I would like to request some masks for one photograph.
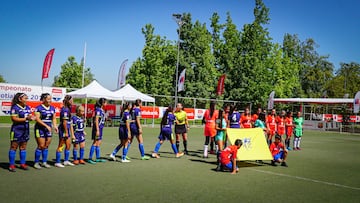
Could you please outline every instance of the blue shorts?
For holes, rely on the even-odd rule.
[[[35,137],[38,138],[51,138],[52,136],[52,132],[47,130],[47,128],[43,127],[37,127],[39,128],[35,127]]]
[[[119,140],[124,140],[128,139],[128,131],[126,127],[127,126],[120,126],[119,129],[118,133],[119,137]]]
[[[240,128],[240,124],[230,124],[230,128]]]
[[[218,131],[215,137],[215,141],[223,141],[225,136],[225,132],[223,131]]]
[[[170,128],[165,128],[167,127],[163,128],[162,128],[161,132],[158,138],[161,140],[174,140],[174,135],[173,137],[172,129]]]
[[[131,135],[132,137],[137,136],[139,136],[139,128],[135,125],[130,125]]]
[[[96,128],[93,128],[92,131],[92,140],[102,140],[103,132],[103,128],[99,127],[99,136],[96,136]]]
[[[274,156],[274,161],[277,161],[279,159],[283,159],[284,157],[284,151],[280,151],[279,153]]]
[[[230,163],[224,164],[224,166],[231,170],[233,170],[233,166],[232,162],[228,162]],[[237,165],[236,168],[237,169],[238,169]]]
[[[10,132],[10,141],[13,142],[11,141],[20,142],[18,143],[23,142],[27,142],[30,138],[30,136],[29,129],[21,130],[23,131],[19,130],[15,130],[15,129]]]
[[[76,144],[80,144],[79,143],[85,142],[85,136],[83,132],[76,132],[74,133],[75,139],[76,140],[72,143]]]
[[[61,139],[65,138],[65,132],[63,128],[59,128],[59,139]],[[68,138],[71,137],[70,129],[68,127]]]

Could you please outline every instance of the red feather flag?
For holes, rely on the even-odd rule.
[[[48,78],[50,69],[51,67],[53,57],[55,49],[51,49],[47,54],[44,61],[42,75],[42,79],[47,78]]]
[[[223,75],[221,75],[218,81],[217,90],[217,95],[222,95],[224,92],[224,84],[226,76],[224,73]]]

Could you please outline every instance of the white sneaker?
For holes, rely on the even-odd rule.
[[[42,165],[43,167],[47,168],[51,168],[51,167],[47,162],[43,162]]]
[[[155,158],[160,158],[160,156],[156,153],[152,153],[152,157]]]
[[[112,154],[111,153],[109,157],[114,161],[117,161],[116,157]]]
[[[55,167],[62,168],[66,167],[62,164],[60,163],[55,163],[55,165],[54,163]]]
[[[39,169],[41,169],[42,168],[40,164],[38,162],[34,164],[34,168]]]
[[[132,161],[126,159],[122,159],[121,162],[124,163],[128,163]]]
[[[74,166],[74,164],[69,161],[64,161],[64,165],[67,166]]]

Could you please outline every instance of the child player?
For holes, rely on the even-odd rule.
[[[276,109],[272,109],[271,112],[271,114],[267,116],[266,123],[268,131],[267,140],[268,146],[269,144],[269,147],[272,142],[272,138],[275,134],[277,130],[276,119]]]
[[[279,117],[278,116],[276,120],[277,124],[277,136],[278,134],[281,138],[281,141],[283,141],[283,138],[285,134],[285,120],[286,112],[284,111],[282,111]]]
[[[84,107],[82,106],[78,106],[76,110],[76,115],[72,116],[72,124],[73,130],[72,141],[74,146],[73,149],[73,159],[74,159],[73,163],[76,165],[81,164],[85,164],[84,158],[85,146],[85,139],[86,133],[84,130]],[[78,149],[80,145],[80,157],[78,157]]]
[[[105,116],[104,109],[107,103],[107,101],[105,98],[101,98],[96,102],[95,107],[95,113],[93,118],[92,137],[93,142],[91,147],[90,149],[88,162],[92,164],[94,164],[97,162],[105,162],[105,160],[100,158],[100,147],[103,135],[103,130],[105,123]],[[96,153],[96,159],[94,162],[92,159],[94,152]]]
[[[56,123],[55,110],[54,106],[51,106],[51,95],[48,93],[43,93],[40,97],[42,104],[36,107],[35,112],[36,119],[36,123],[34,128],[36,141],[37,141],[37,147],[35,153],[34,168],[39,169],[43,167],[48,168],[52,167],[47,163],[48,153],[48,148],[51,142],[52,134],[52,129],[54,129],[55,133],[58,133],[58,128]],[[39,162],[39,161],[42,154],[42,167]]]
[[[241,115],[240,122],[241,128],[252,128],[252,119],[249,108],[245,108],[245,110],[244,114]]]
[[[24,170],[28,170],[28,166],[26,164],[26,149],[27,143],[30,137],[30,132],[29,121],[32,121],[36,118],[31,115],[31,111],[30,107],[26,105],[26,101],[28,100],[28,96],[24,93],[16,93],[12,100],[11,109],[11,119],[13,123],[11,127],[10,136],[9,162],[9,172],[15,172],[15,163],[16,151],[18,147],[20,151],[20,168]]]
[[[171,144],[173,150],[176,157],[177,159],[185,154],[181,152],[178,152],[177,148],[174,142],[174,137],[172,131],[172,125],[173,125],[175,120],[176,120],[175,116],[173,113],[173,108],[170,106],[169,106],[163,116],[160,126],[161,132],[159,136],[159,141],[156,145],[153,154],[152,152],[152,157],[155,158],[160,158],[158,152],[162,144],[165,140],[169,140]]]
[[[295,117],[293,122],[294,122],[295,127],[294,140],[294,144],[293,146],[294,150],[301,150],[300,145],[301,139],[303,132],[303,122],[304,122],[302,117],[301,116],[301,112],[297,112],[297,116]]]
[[[236,139],[234,145],[232,145],[227,147],[221,152],[219,157],[221,165],[221,166],[231,170],[231,174],[236,174],[237,171],[238,173],[238,168],[236,164],[237,152],[238,150],[242,145],[243,144],[241,139]]]
[[[285,148],[282,142],[281,141],[281,136],[277,135],[275,137],[275,142],[273,142],[270,146],[270,152],[272,153],[273,159],[271,162],[271,165],[276,166],[276,162],[281,163],[281,166],[283,166],[287,167],[287,165],[285,161],[287,157],[288,152]]]
[[[287,111],[287,115],[285,119],[286,134],[285,145],[287,149],[287,150],[291,150],[290,143],[290,139],[293,133],[293,126],[294,128],[293,122],[292,113],[290,110],[288,113]]]
[[[59,143],[56,152],[56,161],[55,166],[61,168],[65,166],[73,166],[73,164],[69,161],[71,142],[70,136],[73,134],[71,126],[71,109],[72,103],[73,101],[71,96],[70,95],[66,95],[63,101],[63,106],[60,111],[60,123],[58,128],[59,130]],[[64,145],[65,145],[64,158],[64,164],[61,163],[61,153],[64,149]]]

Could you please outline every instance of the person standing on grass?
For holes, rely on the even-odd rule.
[[[231,106],[230,104],[226,104],[224,107],[224,117],[226,121],[227,126],[226,126],[228,129],[229,125],[229,120],[228,120],[229,118]],[[228,136],[226,132],[226,136],[225,134],[223,142],[224,144],[224,149],[227,145]]]
[[[138,141],[138,145],[141,157],[141,160],[148,160],[151,158],[147,156],[146,157],[143,142],[143,138],[142,134],[143,134],[141,122],[140,120],[141,116],[141,109],[142,101],[139,99],[137,99],[133,104],[133,108],[131,112],[130,119],[131,117],[130,127],[131,133],[131,139],[129,144],[128,142],[128,146],[127,148],[129,151],[130,146],[132,143],[134,137],[136,137]]]
[[[179,150],[180,140],[180,136],[182,136],[184,149],[184,153],[188,155],[187,144],[187,132],[189,129],[189,125],[186,112],[183,109],[183,107],[181,103],[176,104],[175,118],[176,118],[175,125],[176,143],[176,147],[178,152]]]
[[[215,121],[218,116],[218,111],[216,110],[215,109],[216,102],[215,101],[211,101],[210,104],[210,108],[205,111],[203,118],[202,123],[205,124],[204,131],[205,140],[203,156],[204,158],[208,158],[208,147],[210,141],[210,152],[211,154],[215,154],[214,151],[214,138],[216,134]]]
[[[69,160],[71,143],[71,139],[70,139],[73,134],[73,129],[71,126],[71,108],[73,101],[71,96],[70,95],[66,95],[63,101],[63,106],[60,111],[60,123],[58,128],[59,130],[59,143],[56,152],[56,161],[55,166],[61,168],[65,166],[72,166],[75,164],[72,164]],[[65,145],[64,158],[64,164],[61,163],[61,153],[64,149],[64,145]]]
[[[236,105],[231,105],[228,117],[228,124],[229,128],[240,128],[240,117],[241,117],[240,113],[239,113]]]
[[[267,141],[269,147],[272,142],[272,139],[274,135],[275,135],[277,131],[276,116],[276,109],[272,109],[271,112],[271,114],[267,116],[266,123],[268,131],[266,132],[268,132],[267,137]]]
[[[249,108],[245,108],[245,112],[241,115],[240,122],[241,129],[242,128],[252,128],[252,119]]]
[[[36,107],[35,112],[36,119],[36,123],[34,128],[35,132],[35,136],[37,143],[37,147],[35,153],[34,168],[39,169],[43,167],[48,168],[52,167],[47,163],[48,153],[48,148],[51,142],[52,134],[52,129],[54,129],[55,133],[58,133],[58,129],[56,123],[55,108],[49,104],[51,104],[51,95],[48,93],[43,93],[40,97],[42,104]],[[39,161],[42,154],[42,167],[39,162]]]
[[[217,161],[217,165],[218,165],[217,169],[218,171],[221,166],[219,158],[221,152],[224,148],[224,137],[226,136],[226,132],[227,124],[225,117],[225,113],[223,110],[219,110],[218,116],[216,120],[216,127],[217,133],[215,137],[216,147]]]
[[[287,149],[287,150],[291,150],[290,144],[290,140],[293,133],[293,126],[294,128],[293,121],[292,112],[290,111],[288,111],[285,120],[286,134],[285,145]]]
[[[239,170],[236,164],[237,154],[238,150],[242,145],[243,143],[241,139],[236,139],[234,145],[229,146],[224,149],[220,154],[219,158],[221,166],[221,167],[229,169],[231,172],[231,174],[236,174],[238,171]],[[218,167],[217,170],[219,170]]]
[[[300,145],[301,140],[303,133],[303,122],[304,122],[303,118],[301,114],[301,112],[297,112],[297,116],[293,120],[295,128],[294,137],[294,142],[293,149],[296,150],[301,150]]]
[[[160,130],[159,141],[156,145],[153,154],[152,152],[152,157],[155,158],[160,158],[158,152],[161,146],[165,140],[169,140],[171,144],[173,150],[176,157],[177,158],[178,158],[184,155],[184,153],[178,151],[177,147],[174,142],[174,138],[172,130],[172,125],[173,125],[175,120],[176,120],[175,116],[173,113],[173,107],[169,106],[163,116],[160,125]]]
[[[96,102],[95,107],[95,109],[93,118],[92,135],[92,139],[93,141],[92,145],[90,149],[88,162],[92,164],[94,164],[97,162],[105,162],[105,160],[101,159],[100,152],[100,147],[102,140],[103,134],[103,130],[105,123],[105,112],[104,110],[107,103],[107,101],[105,98],[101,98]],[[94,152],[96,153],[96,159],[94,162],[92,159]]]
[[[85,164],[84,158],[85,148],[85,139],[86,133],[84,130],[85,125],[84,124],[85,120],[84,119],[84,115],[85,111],[83,106],[78,106],[76,109],[76,115],[72,116],[72,126],[73,130],[72,131],[73,155],[73,163],[76,165],[81,164]],[[78,158],[78,149],[80,152],[80,156]],[[80,150],[79,149],[80,146]]]
[[[116,155],[121,148],[123,147],[123,153],[122,157],[121,162],[130,162],[127,157],[128,144],[131,138],[130,132],[131,134],[130,124],[131,120],[130,116],[130,112],[132,108],[132,104],[130,103],[124,103],[121,110],[120,117],[120,125],[118,131],[118,132],[120,143],[118,144],[110,155],[110,159],[111,159],[116,162]]]
[[[281,136],[277,135],[275,136],[275,140],[270,146],[270,151],[273,157],[273,160],[271,161],[271,165],[276,166],[276,162],[281,163],[281,166],[288,167],[288,166],[285,161],[286,161],[287,156],[288,152],[285,148],[282,142],[281,141]]]
[[[15,160],[17,148],[19,148],[20,160],[20,168],[24,170],[28,170],[28,166],[26,164],[26,160],[27,150],[26,152],[27,143],[30,138],[30,132],[29,121],[35,120],[35,117],[31,115],[31,111],[30,107],[26,105],[27,99],[28,101],[28,96],[24,93],[16,93],[12,100],[11,108],[10,112],[12,123],[10,133],[10,147],[8,155],[9,157],[9,172],[16,172],[15,165]]]
[[[285,122],[286,112],[284,111],[282,111],[280,115],[281,116],[278,116],[276,120],[277,124],[277,132],[276,134],[280,136],[281,136],[282,139],[281,140],[283,143],[283,138],[286,132],[285,131]]]

